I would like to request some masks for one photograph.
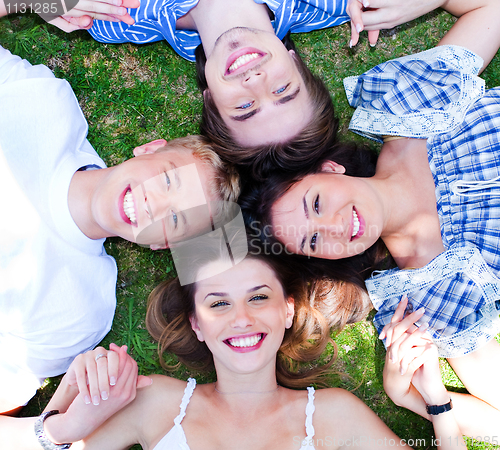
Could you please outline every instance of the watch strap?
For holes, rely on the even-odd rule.
[[[451,400],[447,403],[442,405],[426,405],[426,409],[428,414],[431,415],[437,415],[450,411],[453,407],[452,400],[450,399]]]

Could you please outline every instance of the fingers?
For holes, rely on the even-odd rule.
[[[104,2],[92,0],[80,0],[75,7],[68,11],[67,11],[65,15],[73,17],[79,17],[85,15],[97,18],[101,19],[104,16],[122,16],[128,13],[126,8],[122,6],[116,6],[115,0],[111,0],[108,2]],[[120,5],[122,3],[118,0]]]
[[[405,317],[404,316],[408,300],[406,294],[405,294],[395,311],[390,323],[384,327],[379,336],[380,339],[385,339],[386,347],[389,347],[404,334],[407,332],[411,332],[415,330],[414,323],[421,319],[425,311],[423,307]]]
[[[49,22],[49,23],[55,26],[63,31],[67,33],[74,31],[85,29],[89,29],[92,25],[92,18],[87,16],[83,16],[79,18],[74,18],[66,16],[59,16]]]
[[[351,39],[349,43],[349,47],[351,48],[357,44],[359,40],[359,34],[363,29],[363,23],[361,15],[363,8],[363,3],[357,0],[349,0],[347,11],[351,19]]]
[[[373,47],[375,46],[378,40],[379,35],[380,31],[378,30],[370,30],[372,31],[368,31],[368,38],[370,46]]]

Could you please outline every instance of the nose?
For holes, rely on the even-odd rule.
[[[319,229],[318,231],[322,231],[324,233],[328,236],[334,238],[339,238],[343,236],[345,232],[345,225],[344,220],[341,214],[336,213],[331,216],[325,215],[317,218],[316,224]]]
[[[166,193],[161,189],[156,189],[151,187],[153,186],[149,186],[145,193],[145,206],[144,204],[146,214],[151,221],[156,221],[166,216],[168,212],[167,207]]]
[[[250,327],[254,324],[254,319],[252,313],[251,315],[250,307],[246,305],[235,305],[233,309],[233,317],[230,325],[234,328],[242,329]]]
[[[259,70],[255,71],[251,71],[242,78],[242,82],[245,87],[250,88],[255,88],[262,87],[264,82],[265,81],[267,77],[265,72],[259,69]]]

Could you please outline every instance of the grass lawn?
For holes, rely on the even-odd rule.
[[[130,158],[134,147],[157,138],[171,139],[197,133],[202,98],[196,87],[194,65],[182,59],[164,42],[141,46],[128,45],[104,45],[96,42],[85,32],[66,34],[50,26],[34,15],[19,15],[0,19],[0,44],[34,64],[44,64],[50,67],[58,77],[68,80],[74,90],[89,124],[88,139],[109,166]],[[455,20],[445,12],[437,12],[393,30],[383,32],[375,49],[369,46],[365,34],[356,48],[349,49],[349,29],[347,24],[331,29],[294,36],[294,40],[309,66],[325,80],[330,90],[342,123],[341,132],[347,139],[354,138],[346,129],[352,110],[348,105],[342,88],[342,78],[361,73],[379,62],[431,48]],[[131,354],[137,359],[141,374],[162,373],[155,346],[144,327],[144,320],[147,297],[152,288],[174,271],[169,251],[154,252],[116,238],[107,240],[105,250],[117,260],[118,269],[117,295],[118,303],[113,327],[103,343],[128,344]],[[419,416],[395,406],[384,393],[382,385],[382,371],[385,351],[370,322],[363,322],[350,327],[335,338],[339,352],[336,370],[340,373],[330,376],[331,386],[343,387],[352,391],[364,401],[402,438],[415,448],[424,449],[433,447],[431,425]],[[59,379],[50,379],[25,410],[24,415],[38,414],[57,385]],[[488,87],[500,85],[500,59],[498,55],[483,74]],[[213,380],[213,375],[199,376],[182,366],[171,375],[183,379],[194,374],[200,381]],[[453,389],[463,389],[450,368],[444,370],[445,383]],[[488,448],[486,444],[469,441],[469,449]]]

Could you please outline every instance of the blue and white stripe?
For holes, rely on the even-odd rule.
[[[141,0],[140,8],[128,10],[130,14],[134,19],[136,24],[130,25],[120,22],[95,21],[89,32],[97,41],[105,43],[117,43],[130,42],[142,44],[166,39],[179,55],[190,61],[195,61],[194,53],[196,48],[201,42],[199,35],[196,31],[188,30],[176,30],[176,20],[185,15],[197,4],[199,0]],[[266,4],[274,14],[273,26],[277,36],[281,39],[290,31],[294,33],[311,31],[339,25],[350,20],[346,10],[348,0],[255,0],[256,3]]]

